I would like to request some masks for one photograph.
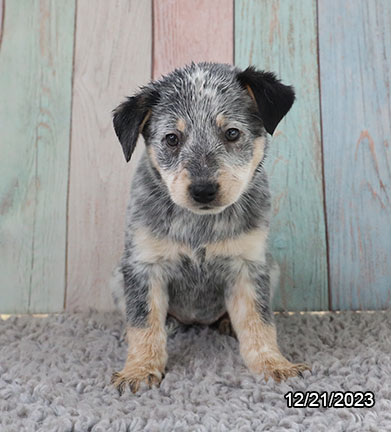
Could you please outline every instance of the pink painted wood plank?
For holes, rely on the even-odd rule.
[[[128,198],[131,177],[143,146],[141,142],[129,166],[125,162],[122,151],[112,127],[112,110],[139,86],[150,80],[151,68],[151,0],[122,0],[114,1],[100,0],[92,2],[79,1],[77,5],[77,17],[72,120],[69,213],[66,310],[81,310],[93,307],[99,310],[107,310],[112,308],[111,294],[108,285],[112,269],[120,258],[123,248],[125,209]]]
[[[209,61],[227,63],[233,63],[233,0],[154,0],[153,7],[154,24],[153,75],[156,78],[190,62]]]

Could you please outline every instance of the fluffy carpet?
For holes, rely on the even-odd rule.
[[[110,383],[111,372],[121,369],[126,356],[126,345],[123,339],[124,323],[120,315],[113,313],[97,313],[93,311],[87,314],[67,314],[53,315],[46,318],[12,317],[4,321],[0,320],[0,431],[7,431],[160,431],[337,431],[391,431],[391,312],[359,313],[275,315],[281,350],[292,361],[306,361],[312,365],[312,374],[306,371],[303,378],[298,377],[279,384],[248,373],[240,357],[237,342],[233,337],[220,335],[216,330],[206,327],[193,327],[181,328],[168,339],[169,358],[166,376],[159,389],[144,389],[135,396],[128,391],[121,397]],[[284,394],[290,391],[339,391],[373,391],[375,396],[375,406],[371,408],[288,408]]]

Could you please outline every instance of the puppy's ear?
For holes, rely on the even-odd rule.
[[[239,73],[237,78],[241,84],[249,93],[256,103],[266,130],[269,134],[273,133],[278,124],[290,109],[295,99],[295,94],[293,88],[285,85],[280,82],[273,73],[256,70],[252,65],[245,70]]]
[[[144,127],[150,116],[152,106],[157,102],[158,96],[157,92],[147,89],[143,89],[137,96],[130,97],[113,111],[113,121],[114,129],[122,147],[126,161],[129,162],[136,145],[139,134],[142,132]]]

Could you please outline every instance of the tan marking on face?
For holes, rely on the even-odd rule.
[[[168,188],[171,197],[174,202],[178,205],[184,207],[191,207],[192,203],[189,197],[188,192],[188,188],[191,182],[188,170],[180,166],[178,170],[174,172],[170,171],[166,171],[162,169],[159,165],[157,160],[155,151],[153,147],[149,146],[147,150],[151,163],[159,172]]]
[[[191,201],[189,197],[188,189],[191,183],[189,172],[186,168],[180,168],[178,172],[168,174],[166,182],[172,199],[177,204],[184,207],[188,207],[192,205]]]
[[[221,128],[225,125],[226,121],[226,120],[223,114],[221,113],[219,113],[216,117],[216,123],[219,128]]]
[[[151,110],[149,110],[141,123],[139,127],[139,133],[141,133],[142,132],[144,127],[146,123],[149,119],[151,115]]]
[[[262,160],[264,156],[265,142],[265,137],[257,137],[254,141],[254,148],[253,157],[251,163],[251,178],[254,173],[257,167]]]
[[[160,167],[157,160],[156,154],[154,149],[151,145],[146,147],[147,152],[149,156],[151,162],[154,167],[155,168],[156,168],[159,173],[162,174],[161,171]]]
[[[268,232],[268,228],[258,228],[260,229],[255,229],[247,233],[242,234],[237,237],[218,242],[212,243],[206,245],[206,258],[209,259],[216,256],[239,257],[247,260],[259,262],[265,262],[265,256]]]
[[[246,88],[250,96],[254,101],[256,104],[256,100],[253,92],[251,88],[248,84],[246,84]]]
[[[265,145],[265,137],[257,137],[253,143],[253,155],[251,160],[248,164],[241,166],[228,166],[221,170],[218,179],[220,186],[220,198],[223,205],[228,205],[236,201],[246,188],[252,178],[257,167],[263,158]]]
[[[290,376],[295,376],[302,371],[308,369],[308,366],[304,364],[292,364],[282,355],[278,347],[276,330],[274,325],[264,323],[256,306],[256,296],[255,287],[253,283],[250,279],[246,269],[243,268],[227,300],[227,308],[231,321],[233,327],[237,335],[240,345],[240,352],[246,364],[251,371],[255,373],[264,373],[266,379],[271,375],[277,382]]]
[[[237,200],[245,188],[247,183],[246,183],[249,176],[248,173],[248,164],[244,167],[234,167],[228,166],[221,169],[218,178],[218,182],[220,186],[219,194],[219,198],[222,205],[227,205],[231,204]]]
[[[179,118],[176,123],[176,127],[178,131],[184,132],[186,127],[186,123],[184,119],[183,118]]]
[[[138,260],[145,263],[158,263],[164,261],[175,261],[179,260],[181,255],[193,256],[193,251],[188,247],[186,245],[175,242],[166,238],[159,239],[155,236],[146,228],[139,228],[135,230],[133,240],[137,255]]]
[[[119,388],[123,383],[131,385],[132,391],[136,392],[139,388],[141,382],[151,380],[151,383],[158,384],[162,378],[167,360],[166,344],[167,338],[165,327],[165,323],[168,307],[168,295],[166,291],[163,287],[163,282],[160,278],[156,277],[151,279],[148,301],[150,310],[148,317],[148,324],[147,328],[127,327],[127,335],[128,349],[127,358],[123,370],[114,376],[113,384]]]

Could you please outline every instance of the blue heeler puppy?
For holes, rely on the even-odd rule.
[[[123,370],[113,374],[112,382],[122,394],[126,384],[135,393],[143,381],[150,385],[159,384],[163,377],[167,359],[166,344],[167,334],[165,325],[168,314],[185,324],[197,323],[212,324],[225,316],[225,322],[229,319],[239,341],[241,354],[250,371],[273,377],[276,381],[301,374],[308,366],[304,364],[293,364],[283,357],[278,347],[270,304],[271,286],[278,277],[278,268],[267,251],[267,247],[271,202],[267,178],[263,165],[268,146],[267,133],[271,134],[294,103],[294,90],[281,83],[273,73],[260,71],[250,67],[243,71],[229,64],[193,63],[141,88],[138,93],[121,104],[114,112],[114,128],[128,162],[141,132],[145,140],[146,148],[135,174],[127,216],[124,254],[116,275],[126,309],[128,354]]]

